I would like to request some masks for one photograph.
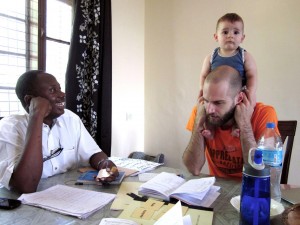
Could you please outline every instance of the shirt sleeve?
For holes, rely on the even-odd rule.
[[[277,125],[278,124],[278,120],[277,115],[275,110],[272,106],[264,105],[261,103],[257,103],[251,120],[253,132],[254,132],[254,136],[256,141],[262,136],[264,131],[265,131],[266,125],[269,122],[273,122]],[[277,126],[276,126],[275,130],[279,133]]]
[[[186,129],[190,131],[192,131],[194,124],[195,119],[197,114],[197,108],[198,107],[194,106],[191,113],[190,117],[186,126]]]
[[[14,168],[16,164],[21,156],[22,152],[22,146],[24,145],[24,141],[22,129],[21,123],[15,123],[14,118],[4,118],[1,120],[0,131],[1,129],[0,136],[0,186],[3,186],[10,190],[9,184]]]

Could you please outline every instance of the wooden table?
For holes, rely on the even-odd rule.
[[[103,217],[117,217],[121,213],[118,211],[114,211],[110,210],[111,203],[84,220],[82,220],[71,216],[67,216],[39,208],[26,205],[22,205],[18,208],[13,210],[0,210],[0,225],[18,225],[41,224],[68,224],[77,225],[81,224],[98,225]],[[216,185],[221,186],[220,193],[221,193],[212,206],[214,209],[214,215],[213,224],[218,225],[222,224],[229,225],[239,225],[239,214],[236,210],[230,203],[231,198],[240,194],[241,186],[241,182],[238,180],[216,178]],[[62,184],[79,188],[117,194],[119,185],[111,185],[107,187],[92,185],[75,185],[76,179],[80,173],[76,171],[71,171],[64,174],[57,175],[50,178],[41,180],[38,191],[46,189],[57,184]],[[177,173],[182,173],[186,179],[198,178],[180,170],[167,167],[160,167],[151,172],[159,173],[163,171]],[[2,188],[0,191],[0,197],[4,197],[16,199],[21,195]],[[279,215],[271,219],[271,224],[277,225],[282,224],[281,215]],[[138,177],[127,177],[124,181],[138,181]],[[283,203],[285,207],[289,207],[289,203]]]

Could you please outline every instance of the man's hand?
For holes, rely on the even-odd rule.
[[[52,109],[52,107],[50,103],[46,98],[40,97],[34,97],[30,99],[29,114],[32,115],[39,114],[43,115],[43,118],[47,117],[50,113]]]
[[[108,160],[104,160],[99,166],[99,173],[97,178],[98,178],[97,180],[103,183],[108,183],[114,181],[119,174],[117,167],[112,161],[107,159]]]
[[[242,127],[251,123],[251,119],[254,109],[253,109],[251,101],[249,99],[249,94],[248,90],[245,90],[243,93],[242,91],[243,99],[240,103],[236,105],[235,114],[235,120],[239,128],[243,128]]]
[[[203,101],[203,97],[202,96],[199,100],[198,104],[197,105],[197,114],[195,120],[194,126],[196,126],[194,130],[195,131],[200,133],[202,132],[204,128],[204,124],[206,119],[206,113]]]

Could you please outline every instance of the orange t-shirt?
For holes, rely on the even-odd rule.
[[[242,149],[239,137],[235,137],[231,135],[232,128],[225,130],[218,128],[214,130],[214,138],[209,140],[205,139],[206,146],[205,153],[210,173],[212,175],[220,177],[242,177],[243,160],[242,153]],[[278,121],[276,113],[273,107],[265,105],[261,103],[257,103],[251,119],[252,128],[254,133],[255,140],[257,141],[262,135],[265,129],[267,122],[274,122],[276,125]],[[191,131],[193,129],[195,117],[197,113],[197,109],[198,108],[194,107],[186,128]],[[277,133],[278,130],[276,126]]]

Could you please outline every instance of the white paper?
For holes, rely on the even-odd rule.
[[[206,207],[210,207],[211,205],[217,198],[220,194],[218,191],[220,188],[219,186],[212,186],[209,191],[206,195],[201,201],[201,206]]]
[[[190,180],[186,181],[182,178],[173,173],[161,172],[156,176],[140,186],[138,193],[146,196],[161,199],[168,201],[172,198],[175,198],[190,205],[209,207],[216,199],[220,193],[217,191],[221,188],[213,185],[215,181],[215,177],[208,177]]]
[[[162,216],[158,221],[153,224],[155,225],[184,225],[183,223],[182,210],[181,203],[179,200],[175,205]]]
[[[183,225],[192,225],[191,215],[190,217],[190,215],[186,215],[182,218],[183,220]]]
[[[103,207],[114,199],[116,195],[115,194],[111,194],[93,191],[76,188],[71,187],[63,185],[57,185],[45,190],[29,194],[22,194],[18,199],[22,201],[23,204],[25,204],[39,207],[64,214],[75,216],[81,218],[85,218]]]
[[[125,219],[115,218],[103,218],[100,223],[99,225],[139,225],[139,224],[133,221]]]
[[[217,191],[221,188],[213,185],[215,181],[215,177],[205,177],[207,178],[203,178],[190,180],[185,183],[171,194],[172,197],[180,200],[190,205],[194,205],[198,206],[209,207],[216,199],[219,195],[220,193]]]
[[[206,177],[208,178],[193,179],[188,181],[175,190],[172,194],[185,194],[190,193],[196,196],[197,196],[198,199],[202,200],[206,194],[210,189],[213,185],[215,181],[215,177]]]
[[[161,165],[163,165],[163,163],[158,163],[150,161],[139,159],[128,158],[116,157],[109,157],[110,160],[114,162],[114,163],[117,167],[121,167],[134,170],[135,170],[139,171],[129,176],[134,176],[139,174],[140,173],[144,173],[144,172],[152,170]]]
[[[138,175],[139,179],[140,182],[144,182],[148,181],[158,175],[158,173],[141,173]]]
[[[162,172],[150,180],[140,186],[139,191],[140,194],[143,194],[152,197],[156,197],[165,200],[169,200],[169,197],[172,192],[181,185],[185,182],[185,180],[175,174],[164,172]]]

